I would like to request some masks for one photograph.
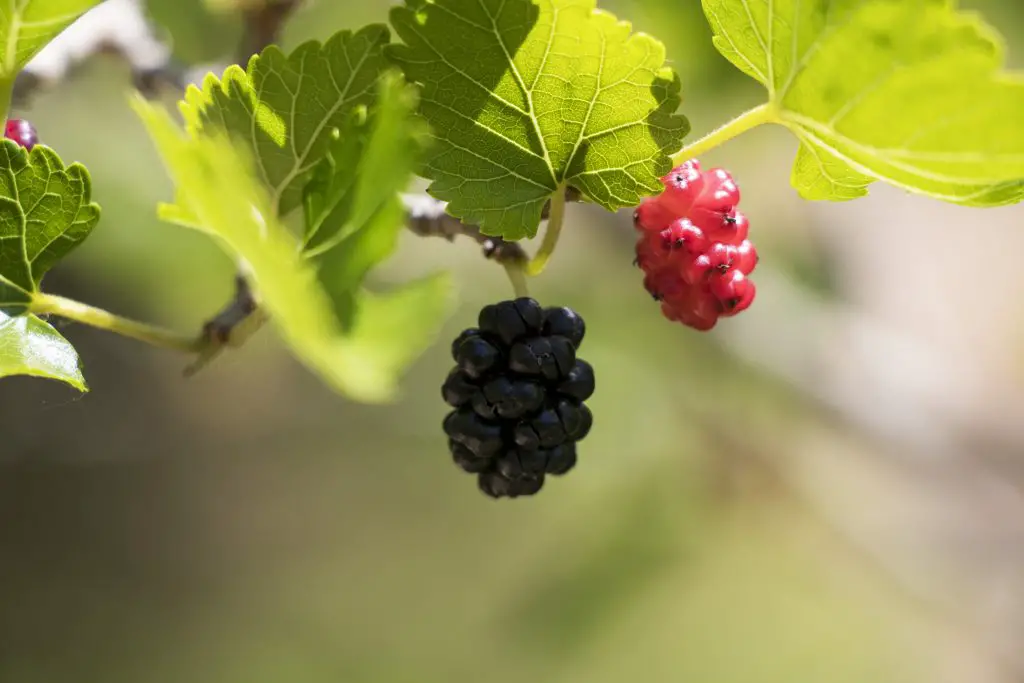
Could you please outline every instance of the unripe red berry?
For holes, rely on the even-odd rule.
[[[703,174],[696,159],[677,167],[662,179],[665,189],[658,197],[646,198],[634,214],[634,225],[641,235],[636,244],[636,263],[645,273],[644,286],[661,304],[661,311],[666,318],[699,330],[711,330],[721,316],[732,316],[750,306],[756,290],[746,276],[757,266],[758,255],[749,239],[749,220],[736,206],[740,199],[739,187],[725,169],[713,169]]]
[[[689,285],[696,285],[704,280],[712,268],[712,264],[710,259],[707,254],[699,254],[685,262],[680,271],[682,279]]]
[[[685,215],[693,205],[704,188],[704,177],[700,170],[700,166],[698,160],[690,160],[678,166],[661,179],[666,189],[658,198],[663,205],[677,215]]]
[[[38,140],[37,132],[32,124],[23,119],[10,119],[6,121],[5,130],[5,137],[12,140],[29,151],[37,144]]]
[[[738,255],[737,247],[720,242],[716,242],[711,245],[709,249],[705,252],[709,260],[711,268],[720,272],[724,272],[732,268],[735,261]]]
[[[753,283],[740,271],[735,269],[723,274],[712,275],[709,290],[722,305],[722,316],[730,316],[745,310],[753,301],[755,290]]]
[[[736,257],[734,263],[735,268],[747,275],[752,273],[759,261],[759,257],[754,246],[750,241],[745,239],[736,247]]]
[[[647,273],[664,267],[667,263],[671,254],[664,246],[659,234],[655,233],[643,233],[636,243],[636,256],[635,263]]]
[[[695,317],[702,319],[713,319],[718,317],[721,309],[720,304],[717,298],[711,291],[702,289],[695,292],[690,304],[690,310]]]
[[[681,250],[691,254],[702,253],[708,246],[708,240],[701,229],[685,218],[681,218],[674,221],[664,230],[660,234],[663,243],[671,250]]]
[[[720,168],[714,168],[704,173],[704,186],[703,191],[697,199],[696,204],[703,208],[725,211],[739,204],[741,196],[739,188],[729,172]]]
[[[701,331],[707,331],[715,327],[718,319],[718,313],[716,308],[716,304],[707,305],[702,301],[696,301],[691,303],[686,309],[680,310],[679,321],[692,328]]]
[[[644,199],[634,213],[634,227],[639,230],[658,233],[666,228],[677,217],[655,197],[649,197]]]
[[[686,290],[686,283],[681,281],[676,272],[667,268],[646,274],[644,280],[644,288],[657,300],[674,299],[680,296]]]

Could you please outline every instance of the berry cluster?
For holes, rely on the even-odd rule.
[[[479,313],[478,327],[464,330],[453,342],[452,355],[457,364],[441,387],[444,400],[455,409],[445,417],[443,425],[455,463],[463,470],[477,475],[480,490],[494,498],[534,495],[541,489],[546,475],[562,475],[576,465],[576,443],[589,433],[593,416],[584,403],[594,392],[595,382],[592,366],[575,356],[585,334],[585,322],[572,308],[542,308],[534,299],[520,298],[486,306]]]
[[[737,208],[740,198],[739,188],[729,173],[721,168],[702,172],[698,160],[691,160],[677,167],[662,179],[665,189],[661,194],[644,200],[634,214],[634,225],[640,235],[636,245],[636,262],[645,273],[644,287],[660,304],[665,317],[699,330],[709,330],[715,326],[719,317],[735,315],[749,307],[755,296],[755,285],[748,278],[758,262],[756,250],[748,239],[749,221]]]
[[[26,120],[20,119],[10,119],[6,121],[5,130],[5,137],[12,140],[29,151],[37,144],[38,139],[36,130],[32,124]]]

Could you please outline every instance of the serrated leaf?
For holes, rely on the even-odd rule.
[[[176,215],[187,217],[218,238],[231,254],[245,261],[263,307],[297,357],[337,390],[364,402],[382,402],[394,397],[398,377],[409,360],[429,344],[445,317],[436,314],[439,306],[448,307],[438,290],[419,284],[382,297],[351,293],[357,310],[347,325],[339,319],[331,293],[322,285],[316,262],[304,257],[300,245],[272,210],[272,199],[257,178],[244,150],[218,134],[189,137],[174,125],[167,112],[137,97],[133,105],[146,125],[176,185],[178,201],[186,204]],[[397,338],[391,338],[398,323],[403,326]],[[430,322],[419,317],[429,312]],[[426,291],[426,296],[412,296]]]
[[[3,140],[0,144],[0,310],[16,315],[25,311],[33,293],[37,291],[43,276],[51,267],[88,237],[99,218],[99,206],[91,201],[91,180],[84,166],[74,163],[66,167],[54,151],[39,144],[29,153],[11,141]]]
[[[734,64],[768,88],[772,118],[788,127],[802,142],[792,174],[792,182],[804,198],[842,200],[863,196],[869,183],[881,180],[910,191],[957,204],[987,206],[1014,203],[1024,198],[1024,78],[1002,72],[1004,57],[999,36],[974,15],[960,12],[947,0],[702,0],[718,48]]]
[[[431,125],[436,141],[423,173],[433,181],[430,193],[449,202],[447,211],[468,222],[479,224],[485,233],[512,239],[535,235],[546,200],[566,184],[577,188],[590,200],[610,210],[633,205],[660,188],[659,177],[671,169],[670,153],[675,152],[689,128],[685,118],[674,113],[680,102],[678,77],[665,64],[664,46],[649,36],[631,32],[631,25],[595,8],[594,0],[411,0],[391,10],[391,24],[406,45],[389,45],[388,53],[405,71],[407,78],[422,85],[421,112]]]
[[[417,103],[416,89],[406,85],[400,75],[388,73],[382,77],[379,98],[367,117],[353,121],[342,130],[305,190],[306,228],[306,251],[318,259],[320,280],[331,295],[342,323],[347,326],[355,309],[354,297],[360,293],[359,285],[373,266],[387,258],[395,249],[405,221],[404,208],[399,195],[405,189],[425,147],[428,129],[414,114]]]
[[[390,35],[384,25],[370,25],[355,33],[342,30],[323,44],[313,41],[302,44],[287,56],[277,46],[271,46],[251,59],[246,70],[236,66],[229,67],[220,79],[210,73],[199,88],[190,86],[180,107],[190,133],[221,130],[246,142],[255,158],[259,176],[270,191],[272,206],[279,215],[284,215],[300,205],[302,190],[313,169],[327,151],[333,130],[344,126],[354,109],[372,103],[377,81],[387,65],[382,51]]]
[[[89,391],[81,371],[79,358],[73,346],[50,325],[34,315],[10,316],[0,310],[0,378],[18,375],[26,375],[63,381],[82,392]]]
[[[101,0],[0,0],[0,43],[3,51],[0,55],[0,82],[11,83],[22,67],[42,48],[58,34]]]

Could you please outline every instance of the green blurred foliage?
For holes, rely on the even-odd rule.
[[[532,291],[539,299],[580,309],[589,324],[582,355],[597,367],[596,422],[577,469],[532,500],[493,503],[449,462],[440,430],[440,385],[450,363],[445,342],[434,346],[408,374],[397,406],[354,405],[332,394],[293,360],[268,329],[188,382],[178,376],[185,360],[75,325],[59,328],[81,351],[93,392],[83,399],[55,385],[20,378],[0,384],[0,681],[7,683],[282,683],[555,683],[651,681],[678,683],[931,683],[934,652],[921,645],[919,607],[789,495],[763,463],[819,417],[806,403],[729,355],[717,338],[667,324],[644,293],[632,262],[629,216],[571,206],[563,244]],[[140,123],[127,105],[129,73],[117,60],[99,57],[58,88],[38,96],[29,114],[45,140],[64,156],[89,166],[104,217],[91,238],[46,280],[50,290],[182,329],[195,328],[229,298],[234,267],[206,235],[158,223],[155,203],[171,199],[171,186]],[[665,41],[684,83],[684,109],[699,134],[756,102],[759,87],[731,70],[712,49],[696,0],[620,0],[601,4]],[[827,275],[806,243],[807,217],[780,204],[795,144],[766,130],[715,151],[708,163],[729,163],[744,184],[744,209],[753,216],[763,257],[782,270],[808,268],[810,280]],[[374,277],[384,285],[450,267],[461,286],[461,302],[443,337],[471,324],[481,305],[511,294],[501,269],[481,258],[476,245],[404,236],[400,250]],[[237,40],[238,22],[230,16],[211,18],[199,0],[151,0],[154,13],[173,35],[177,56],[188,62],[217,59]],[[390,1],[310,2],[285,29],[286,47],[385,18]],[[976,0],[996,17],[1020,17],[1014,1]]]

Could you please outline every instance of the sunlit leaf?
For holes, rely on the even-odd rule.
[[[184,205],[172,213],[214,235],[229,252],[246,263],[261,303],[296,356],[337,390],[364,402],[379,402],[393,398],[401,371],[430,343],[444,320],[450,286],[445,276],[414,284],[377,296],[363,290],[361,276],[338,287],[327,287],[329,262],[306,257],[299,241],[280,222],[273,207],[273,198],[258,178],[245,149],[233,144],[223,135],[188,136],[175,126],[167,112],[139,98],[133,103],[148,129],[177,187],[176,201]],[[379,211],[372,213],[366,225],[353,225],[351,234],[393,240],[397,225],[376,220]],[[402,83],[385,79],[380,92],[381,109],[396,105],[390,99],[406,96]],[[360,262],[369,246],[345,240],[324,253],[324,259],[345,248],[349,258]],[[344,321],[338,314],[342,308],[351,313]],[[375,263],[384,256],[378,254],[366,260]],[[409,139],[398,127],[391,131]]]
[[[386,66],[383,49],[389,38],[386,26],[370,25],[355,33],[342,30],[323,44],[313,41],[302,44],[287,56],[273,44],[249,61],[247,70],[231,65],[220,78],[209,74],[200,88],[190,86],[180,107],[190,132],[222,130],[246,142],[255,160],[259,177],[270,191],[271,206],[282,216],[299,206],[303,188],[311,173],[328,149],[334,129],[343,127],[356,107],[369,105],[374,99],[378,79]]]
[[[863,196],[869,183],[881,180],[910,191],[957,204],[987,206],[1014,203],[1024,198],[1024,77],[1003,72],[1004,57],[1000,36],[973,14],[958,12],[949,0],[703,0],[704,8],[715,34],[714,43],[731,62],[767,87],[773,120],[787,126],[802,142],[791,177],[794,185],[805,198],[842,200]]]
[[[88,237],[99,218],[99,206],[91,201],[91,182],[86,168],[76,163],[66,167],[54,151],[41,145],[35,146],[30,154],[11,141],[0,141],[0,310],[12,315],[23,314],[46,271]]]
[[[89,391],[81,371],[79,358],[73,346],[50,325],[34,315],[23,315],[12,317],[0,311],[0,378],[18,375],[26,375],[62,381],[83,392]]]
[[[564,184],[578,188],[590,200],[610,210],[633,205],[660,188],[659,177],[671,170],[670,154],[676,151],[689,128],[685,118],[674,113],[680,102],[679,78],[665,65],[665,47],[648,35],[631,32],[631,25],[595,8],[594,0],[411,0],[391,10],[391,23],[405,44],[389,46],[388,53],[404,70],[409,79],[422,85],[422,113],[431,125],[436,140],[423,173],[433,181],[429,192],[448,203],[448,211],[490,233],[512,239],[535,235],[546,200]]]

